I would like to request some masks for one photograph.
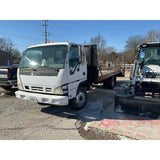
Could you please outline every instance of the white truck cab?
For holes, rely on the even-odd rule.
[[[86,57],[83,50],[82,46],[77,44],[66,42],[57,43],[53,42],[39,45],[34,45],[26,49],[26,50],[21,61],[17,72],[18,88],[19,90],[15,92],[17,98],[33,101],[38,103],[42,103],[56,105],[68,105],[70,101],[73,109],[82,109],[87,101],[87,96],[86,91],[88,86],[87,75],[87,64]]]

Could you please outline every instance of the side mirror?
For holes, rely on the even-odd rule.
[[[140,52],[140,58],[144,58],[145,56],[145,52]]]

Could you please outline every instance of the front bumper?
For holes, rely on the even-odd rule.
[[[48,95],[36,93],[32,93],[23,91],[18,90],[20,91],[16,91],[15,94],[17,98],[23,99],[35,102],[47,104],[58,105],[62,106],[67,105],[68,105],[68,96],[64,96]]]
[[[1,80],[0,78],[0,86],[17,86],[17,80]]]

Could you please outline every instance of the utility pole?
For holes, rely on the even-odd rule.
[[[49,36],[49,32],[47,32],[47,25],[48,27],[47,22],[49,20],[44,20],[44,24],[43,25],[45,28],[44,34],[45,36],[45,43],[47,43],[47,36]]]

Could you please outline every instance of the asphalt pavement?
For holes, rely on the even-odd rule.
[[[78,111],[74,111],[68,106],[63,106],[41,105],[28,101],[15,98],[14,92],[18,89],[13,87],[12,91],[5,91],[2,89],[0,89],[0,139],[25,140],[82,140],[89,139],[104,140],[143,139],[160,139],[160,129],[159,131],[160,122],[159,118],[157,119],[123,113],[115,112],[114,107],[114,97],[115,93],[123,93],[123,88],[125,83],[128,83],[128,79],[122,78],[118,78],[117,85],[113,90],[107,90],[103,88],[102,84],[99,84],[93,87],[93,90],[88,92],[88,101],[84,109]]]

